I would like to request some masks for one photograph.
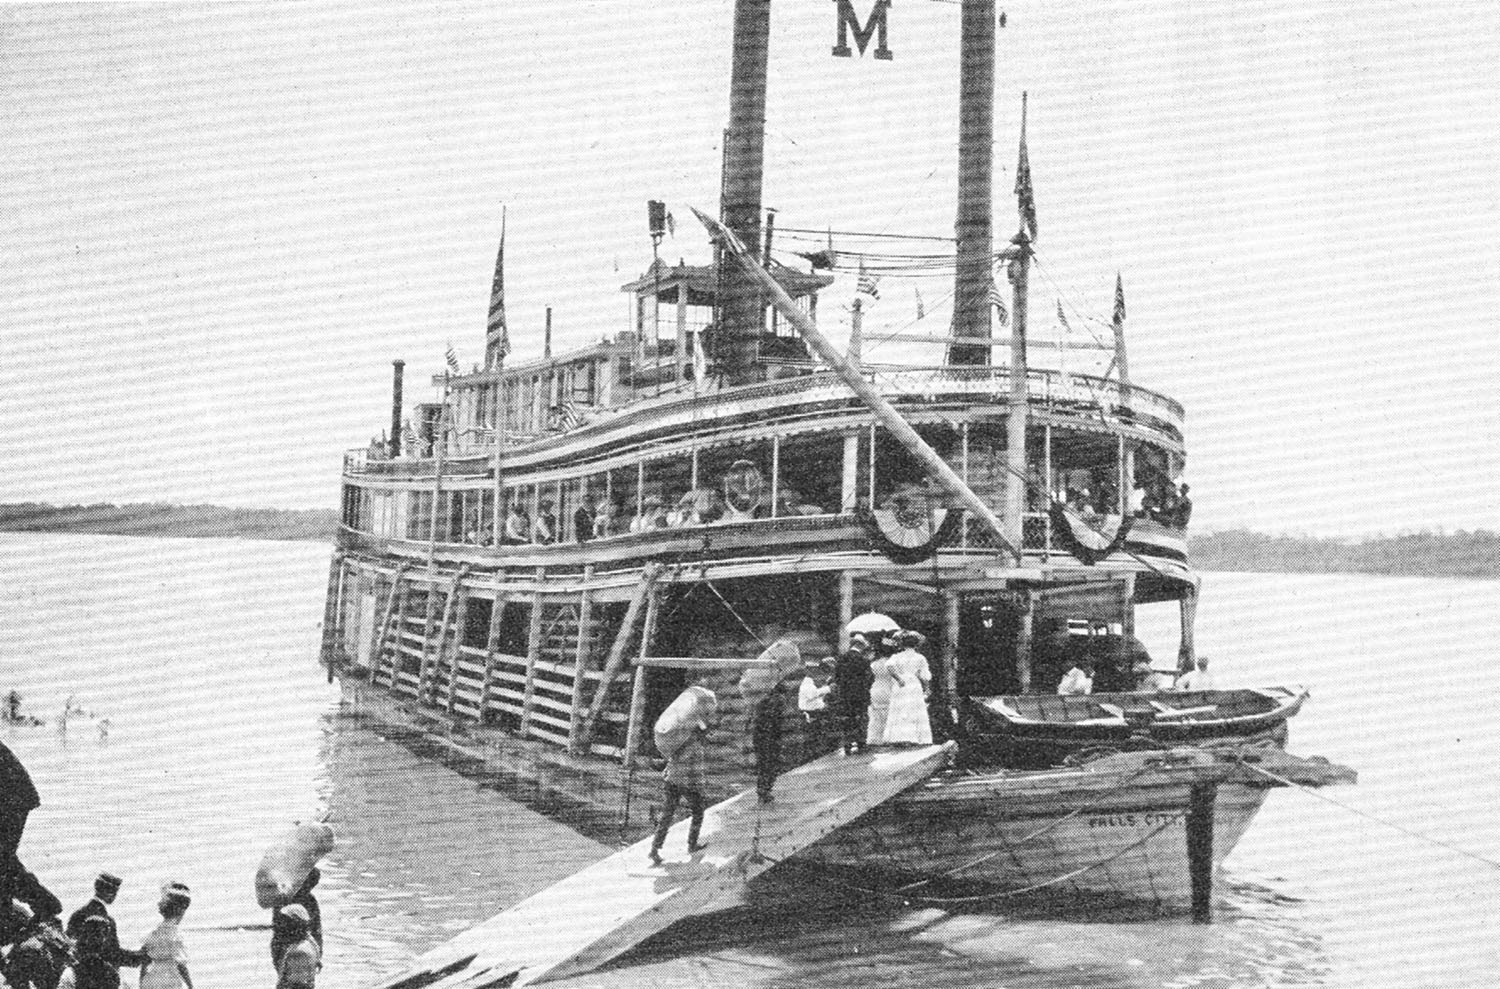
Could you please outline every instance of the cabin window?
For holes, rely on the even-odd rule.
[[[714,511],[722,511],[721,521],[745,521],[753,518],[768,517],[771,513],[773,452],[769,441],[712,448],[700,451],[698,472],[699,488],[705,499],[714,503]]]
[[[894,507],[915,497],[924,501],[932,508],[943,507],[948,497],[929,477],[925,466],[896,439],[883,430],[877,430],[875,434],[873,507],[877,509]],[[932,449],[949,464],[962,464],[962,436],[956,426],[940,425],[919,425],[915,430]],[[971,470],[973,464],[971,442]]]
[[[426,540],[430,537],[434,505],[433,491],[414,491],[407,495],[409,508],[406,520],[405,532],[408,539]]]
[[[780,473],[777,486],[776,516],[802,516],[836,514],[841,508],[844,441],[840,434],[826,433],[813,435],[789,437],[781,441],[778,460]]]
[[[1053,429],[1050,455],[1052,497],[1081,512],[1099,514],[1121,514],[1123,504],[1119,481],[1119,440],[1114,436]]]

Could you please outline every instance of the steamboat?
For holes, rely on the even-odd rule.
[[[1090,903],[1113,898],[1202,911],[1212,868],[1232,850],[1273,787],[1351,781],[1349,770],[1286,754],[1286,723],[1307,696],[1300,688],[1139,693],[1129,671],[1145,656],[1134,631],[1138,608],[1171,609],[1180,634],[1172,671],[1192,671],[1199,579],[1188,559],[1183,406],[1130,380],[1118,281],[1104,375],[1085,375],[1027,360],[1028,281],[1038,236],[1023,120],[1016,180],[1018,231],[996,244],[991,197],[996,12],[992,1],[965,0],[962,11],[959,200],[951,254],[954,312],[947,333],[911,340],[933,356],[894,364],[861,360],[858,300],[848,346],[835,348],[818,328],[819,293],[876,260],[830,242],[811,257],[776,251],[761,199],[769,2],[738,0],[722,196],[699,264],[653,262],[623,288],[634,318],[575,351],[525,359],[510,359],[503,290],[503,232],[481,369],[435,377],[436,400],[405,407],[401,361],[395,362],[389,438],[345,455],[341,523],[329,578],[322,658],[353,704],[377,718],[414,729],[572,811],[566,818],[624,838],[646,834],[660,803],[651,725],[687,685],[704,684],[722,701],[710,756],[712,801],[754,784],[739,686],[747,675],[801,677],[802,661],[834,655],[872,614],[925,634],[933,669],[933,732],[957,745],[951,765],[797,852],[795,860],[912,890],[956,883],[1005,895],[1062,894]],[[1096,666],[1092,695],[1059,698],[1058,682],[1084,656]],[[823,754],[791,700],[785,728],[809,760]],[[660,241],[667,210],[652,202],[649,231]]]

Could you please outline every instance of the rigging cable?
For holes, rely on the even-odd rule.
[[[1478,861],[1500,870],[1500,862],[1482,855],[1359,809],[1328,796],[1302,784],[1292,781],[1252,763],[1241,761],[1241,766],[1261,774],[1285,786],[1293,787],[1360,817],[1385,826],[1419,840],[1424,841]]]

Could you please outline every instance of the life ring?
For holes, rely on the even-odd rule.
[[[1103,523],[1097,528],[1090,525],[1075,513],[1069,513],[1061,502],[1053,502],[1049,510],[1052,526],[1069,552],[1085,565],[1092,566],[1121,549],[1134,521],[1130,516],[1105,515],[1101,517]]]
[[[908,502],[898,502],[887,507],[862,513],[861,518],[871,541],[880,552],[897,564],[906,565],[922,562],[932,557],[941,546],[950,541],[958,530],[964,513],[959,509],[929,508],[924,504],[917,507]]]

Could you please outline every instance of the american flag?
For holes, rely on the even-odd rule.
[[[563,431],[569,431],[575,429],[582,424],[582,419],[575,405],[570,400],[566,400],[559,405],[553,406],[549,411],[550,424],[553,428]]]
[[[988,298],[989,304],[996,309],[996,318],[999,325],[1006,327],[1009,323],[1009,314],[1001,291],[992,279],[990,286]]]
[[[1057,317],[1060,324],[1065,332],[1071,332],[1071,328],[1063,309],[1060,299],[1057,299]]]
[[[1116,325],[1122,325],[1126,318],[1126,309],[1123,291],[1123,287],[1122,278],[1117,271],[1117,282],[1115,292],[1115,299],[1113,316],[1113,320]]]
[[[1018,162],[1014,192],[1017,197],[1019,214],[1023,227],[1029,231],[1032,240],[1036,240],[1038,228],[1026,139],[1025,108],[1025,95],[1023,92],[1023,116],[1022,120]]]
[[[874,299],[879,299],[878,285],[880,276],[870,275],[865,269],[863,260],[860,265],[857,289],[858,293],[867,295]]]
[[[510,353],[510,345],[506,320],[504,290],[504,272],[505,220],[502,214],[502,229],[493,284],[487,324],[486,347],[488,363],[493,364],[504,359]]]
[[[460,364],[455,350],[450,342],[447,347],[445,355],[445,359],[447,367],[450,373],[454,375],[460,374]]]

